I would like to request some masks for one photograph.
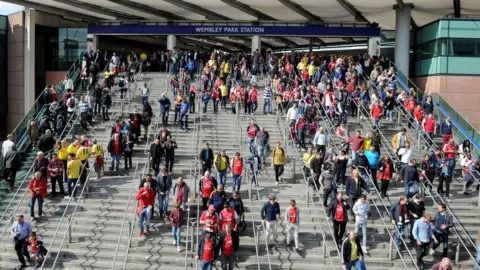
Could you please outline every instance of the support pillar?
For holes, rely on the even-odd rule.
[[[381,43],[381,38],[379,37],[373,37],[368,39],[368,54],[370,57],[374,56],[378,56],[380,55]]]
[[[399,5],[394,6],[396,13],[396,23],[395,28],[396,33],[395,40],[395,64],[398,69],[408,78],[409,74],[409,61],[410,39],[411,11],[414,5],[410,4],[404,4],[402,9]]]
[[[36,15],[35,11],[30,9],[25,9],[25,19],[24,52],[24,111],[26,115],[30,109],[33,105],[35,101],[35,15]]]
[[[258,49],[259,53],[261,50],[261,37],[259,36],[252,36],[252,45],[251,47],[252,53]]]
[[[309,53],[312,53],[313,49],[313,38],[310,38],[309,41]]]
[[[99,47],[98,46],[98,36],[89,34],[87,36],[87,47],[88,51],[91,51],[96,52]]]
[[[167,38],[167,50],[170,51],[174,49],[175,46],[176,48],[176,36],[172,35],[168,35]]]

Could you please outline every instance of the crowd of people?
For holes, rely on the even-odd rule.
[[[89,141],[84,134],[69,145],[64,133],[78,116],[85,132],[95,116],[109,121],[108,108],[113,104],[109,93],[116,85],[123,100],[138,68],[170,70],[173,75],[170,84],[173,95],[174,121],[169,121],[171,101],[166,92],[158,98],[160,116],[163,126],[150,147],[151,173],[141,181],[136,198],[139,202],[137,212],[140,237],[149,236],[157,198],[159,217],[170,219],[175,246],[181,251],[181,230],[195,195],[181,176],[173,183],[176,143],[167,127],[172,123],[188,132],[188,116],[195,111],[196,95],[200,95],[203,113],[207,113],[211,99],[215,113],[220,113],[218,106],[226,113],[255,115],[260,97],[264,100],[263,115],[275,112],[285,118],[292,146],[305,150],[303,171],[312,188],[322,193],[326,218],[332,222],[335,242],[341,252],[344,269],[360,269],[364,255],[368,254],[367,241],[370,193],[375,192],[382,198],[388,198],[389,183],[397,179],[404,184],[405,192],[391,208],[390,215],[395,234],[395,244],[399,250],[408,238],[417,251],[417,265],[423,269],[425,254],[434,254],[441,243],[443,260],[434,269],[449,269],[448,250],[450,229],[454,226],[446,205],[440,202],[437,213],[433,216],[425,211],[423,185],[432,193],[434,181],[438,178],[437,193],[444,194],[445,201],[452,202],[450,187],[458,156],[465,182],[463,193],[468,196],[480,161],[472,159],[472,144],[467,140],[457,147],[453,139],[450,119],[437,123],[431,95],[419,101],[413,90],[397,91],[395,72],[384,59],[364,55],[335,57],[310,54],[281,54],[253,52],[251,56],[212,53],[209,57],[196,51],[190,52],[176,48],[169,53],[159,52],[149,58],[144,54],[113,53],[110,59],[99,51],[85,54],[82,63],[82,87],[86,92],[77,101],[73,82],[67,76],[62,84],[66,90],[61,94],[55,86],[47,86],[43,95],[45,104],[49,104],[48,111],[40,121],[33,116],[28,122],[26,132],[38,153],[33,165],[33,176],[29,184],[31,219],[42,217],[44,198],[57,195],[57,188],[66,199],[75,198],[77,188],[86,183],[91,156],[98,181],[103,176],[104,150],[96,140]],[[239,152],[231,153],[218,149],[215,154],[207,143],[199,154],[202,176],[198,182],[199,198],[203,211],[198,218],[203,229],[196,253],[202,269],[211,269],[217,259],[221,260],[223,269],[233,269],[240,243],[238,233],[246,228],[243,203],[240,194],[242,179],[249,169],[252,184],[259,186],[257,174],[268,162],[274,169],[276,186],[281,182],[287,154],[279,141],[270,149],[269,133],[252,119],[246,129],[249,156],[243,157]],[[111,157],[110,171],[119,171],[122,156],[126,170],[132,167],[133,146],[142,139],[146,141],[154,113],[149,101],[150,89],[146,83],[140,90],[143,109],[134,110],[125,121],[116,120],[111,130],[107,151]],[[299,251],[300,212],[295,200],[291,200],[283,215],[275,195],[270,193],[260,212],[269,248],[276,247],[277,224],[284,218],[287,225],[287,246],[293,239],[295,249]],[[434,147],[433,139],[439,133],[444,143],[417,162],[413,157],[413,141],[405,126],[392,137],[391,145],[385,146],[381,129],[396,113],[407,116],[408,129],[422,130],[428,151]],[[27,243],[36,247],[34,260],[38,266],[45,249],[20,215],[11,229],[18,257],[24,268]],[[6,177],[13,192],[16,173],[22,166],[21,157],[15,146],[13,135],[9,135],[2,145]],[[368,120],[371,129],[363,137],[360,129],[351,137],[348,130],[349,116]],[[256,76],[266,76],[266,85],[261,97]],[[201,67],[200,90],[193,85],[195,72]],[[102,86],[96,79],[96,74],[106,66]],[[383,147],[390,147],[396,155],[379,154]],[[345,234],[348,220],[354,223],[354,230]],[[231,195],[226,192],[229,173],[232,181]],[[170,193],[175,206],[169,210]],[[47,189],[47,178],[51,180],[51,193]],[[347,175],[348,167],[352,168],[351,175]],[[38,216],[33,212],[38,204]]]

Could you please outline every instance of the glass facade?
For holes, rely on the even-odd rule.
[[[8,79],[7,72],[7,27],[7,16],[0,16],[0,119],[7,120],[8,108],[8,100],[7,77]],[[0,138],[5,138],[7,133],[6,126],[7,121],[0,121]]]
[[[457,19],[447,19],[438,21],[417,30],[415,34],[415,41],[412,47],[413,55],[413,75],[414,77],[438,74],[480,75],[480,70],[476,69],[478,59],[475,58],[480,56],[480,28],[478,28],[478,21]]]

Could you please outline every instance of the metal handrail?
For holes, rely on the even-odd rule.
[[[48,255],[52,253],[52,247],[54,243],[55,239],[59,232],[62,225],[63,221],[67,214],[67,211],[72,201],[75,200],[73,195],[76,191],[79,185],[79,181],[78,179],[72,192],[72,196],[70,197],[68,202],[57,226],[56,230],[49,246],[47,250],[47,254],[45,255],[40,268],[42,270],[45,264],[48,259]],[[87,172],[86,180],[87,179],[77,200],[74,211],[70,217],[68,217],[69,221],[67,231],[70,230],[71,225],[73,220],[73,218],[80,203],[80,198],[81,198],[89,180],[89,175],[90,177],[91,170]],[[55,266],[66,238],[70,233],[66,232],[63,238],[52,266],[51,268],[54,269]],[[83,164],[80,173],[81,176],[84,172],[86,167],[85,164]]]
[[[385,147],[388,149],[387,154],[390,158],[390,159],[396,163],[400,162],[397,156],[391,153],[395,153],[391,147],[392,147],[390,143],[386,139],[381,129],[379,129],[379,133],[382,139],[386,140],[386,142],[384,142]],[[430,193],[423,182],[422,181],[422,186],[425,192],[427,192],[430,196],[433,202],[437,205],[439,205],[436,201],[434,196]],[[457,223],[464,231],[464,229],[460,222],[456,218],[453,214],[453,211],[452,213],[452,217],[454,217]],[[451,211],[447,203],[439,196],[440,200],[446,205],[448,210],[451,212]],[[464,242],[461,240],[459,240],[466,250],[468,250]],[[454,230],[454,234],[460,239],[459,235],[455,228]],[[475,258],[469,252],[469,255],[471,255],[471,257],[475,262]],[[466,233],[467,237],[468,238],[469,238],[468,233],[464,232]],[[470,241],[473,243],[472,239]],[[371,122],[368,123],[371,125]],[[372,128],[373,130],[373,125]]]
[[[270,254],[268,250],[268,246],[267,233],[266,228],[262,220],[261,225],[261,226],[265,234],[264,240],[265,240],[266,249],[268,265],[269,270],[272,270]],[[256,185],[255,188],[257,195],[257,205],[261,210],[260,197],[259,189]],[[247,176],[249,179],[248,174],[249,176],[249,170],[247,170]],[[260,235],[258,232],[258,237],[260,237]],[[253,217],[253,213],[252,211],[252,215]]]
[[[319,226],[321,233],[322,231],[323,245],[328,248],[325,232],[322,225],[321,224],[320,217],[316,209],[318,209],[317,208],[313,199],[314,198],[309,196],[310,190],[308,185],[308,181],[304,171],[301,169],[304,181],[306,186],[307,194],[307,203],[311,203],[313,207],[313,210]],[[288,139],[294,144],[295,142],[293,139],[291,132],[288,132],[288,126],[284,126],[284,130],[285,134],[284,135],[286,138],[288,133],[290,135]],[[329,261],[333,270],[335,269],[331,255],[328,251],[326,254],[328,254]],[[338,246],[336,246],[337,253],[343,263],[343,258],[338,248]],[[296,154],[300,156],[301,158],[301,154],[296,147],[292,147],[295,149]],[[316,184],[315,185],[315,190],[318,195],[320,195],[319,189],[318,188]],[[329,222],[327,222],[331,233],[332,233],[333,236],[333,231],[331,227]]]
[[[250,177],[247,177],[248,190],[249,198],[249,206],[251,210],[251,219],[253,234],[254,241],[255,245],[255,249],[257,261],[257,265],[258,269],[259,270],[261,269],[260,264],[259,249],[259,245],[257,235],[258,235],[256,226],[255,225],[253,212],[252,199],[252,183]]]

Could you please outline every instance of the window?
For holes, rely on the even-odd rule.
[[[472,39],[450,39],[449,45],[452,47],[448,49],[451,56],[479,56],[477,48],[477,44],[480,40]]]

